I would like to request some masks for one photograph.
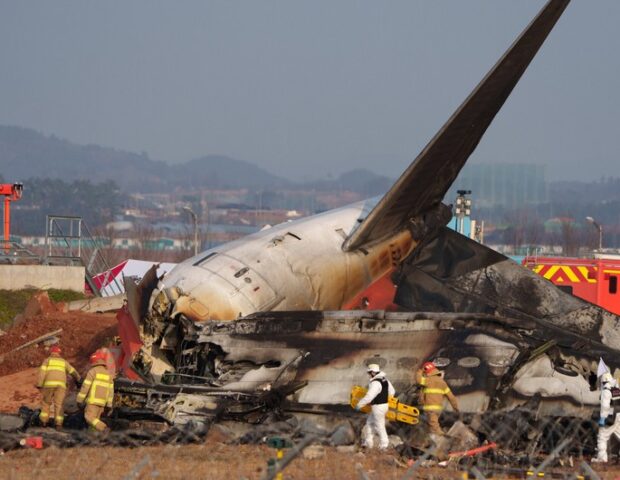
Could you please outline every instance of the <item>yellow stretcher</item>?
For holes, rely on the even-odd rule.
[[[414,425],[419,423],[419,412],[418,408],[401,403],[398,399],[392,396],[388,396],[388,403],[389,409],[386,415],[387,420],[398,421]],[[352,387],[350,398],[350,404],[353,409],[361,399],[365,396],[367,389],[357,385]],[[370,406],[368,405],[361,409],[362,412],[366,413],[370,412]]]

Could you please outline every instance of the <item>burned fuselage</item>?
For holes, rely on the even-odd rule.
[[[139,354],[138,361],[146,378],[163,389],[156,395],[144,396],[142,406],[153,409],[173,421],[188,414],[197,415],[197,409],[206,415],[239,416],[239,405],[248,405],[247,412],[275,408],[296,411],[337,411],[348,404],[351,386],[365,383],[365,365],[376,362],[388,374],[402,401],[413,401],[415,389],[413,374],[423,361],[432,359],[445,370],[446,376],[464,411],[483,412],[491,408],[512,408],[535,400],[540,413],[544,415],[589,416],[598,402],[598,393],[591,382],[600,356],[607,358],[612,367],[618,367],[617,352],[600,343],[586,340],[583,336],[537,322],[512,319],[495,315],[467,313],[337,311],[333,312],[277,312],[257,314],[231,322],[207,322],[198,324],[184,320],[169,324],[151,344],[150,349],[159,353],[151,359]],[[156,373],[151,369],[156,362],[161,364]]]
[[[342,311],[262,312],[232,321],[196,322],[182,314],[172,314],[173,305],[163,296],[153,269],[138,286],[126,285],[131,305],[142,306],[125,319],[138,329],[142,345],[132,356],[132,366],[148,383],[167,386],[169,394],[152,396],[150,407],[175,417],[187,407],[207,400],[212,408],[201,411],[221,414],[223,404],[247,403],[249,411],[284,403],[293,410],[338,408],[348,404],[351,385],[365,382],[364,365],[375,362],[385,370],[405,402],[415,390],[413,372],[425,361],[434,360],[444,371],[465,412],[481,412],[498,408],[513,408],[536,400],[540,414],[589,416],[600,398],[596,388],[596,366],[601,356],[614,371],[620,366],[620,352],[617,334],[620,317],[561,291],[551,283],[493,251],[450,230],[442,229],[434,239],[421,245],[393,275],[398,287],[395,300],[401,311]],[[201,397],[178,397],[179,391]]]

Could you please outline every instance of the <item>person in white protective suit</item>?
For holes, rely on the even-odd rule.
[[[618,391],[618,383],[608,371],[600,377],[601,385],[599,428],[597,439],[597,457],[591,460],[594,462],[608,462],[608,443],[613,434],[620,440],[620,412],[614,412],[614,405],[620,405],[620,391]]]
[[[368,416],[363,432],[362,446],[366,448],[373,448],[374,444],[373,435],[377,435],[379,439],[379,449],[387,449],[389,442],[385,426],[385,420],[388,409],[388,396],[395,396],[395,389],[377,364],[371,364],[366,368],[370,378],[366,395],[360,400],[356,406],[356,410],[359,410],[367,405],[371,405],[371,411]]]

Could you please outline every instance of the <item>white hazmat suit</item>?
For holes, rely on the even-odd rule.
[[[613,434],[620,440],[620,413],[615,413],[612,404],[612,388],[618,388],[618,382],[609,373],[605,373],[601,377],[602,388],[601,392],[600,405],[599,430],[597,438],[597,457],[592,460],[595,462],[608,462],[608,443]],[[605,426],[605,420],[610,416],[614,416],[613,424],[609,426]]]
[[[363,436],[362,445],[367,448],[373,448],[374,444],[374,440],[373,435],[376,434],[379,438],[379,449],[385,449],[389,446],[389,442],[385,426],[385,420],[388,409],[388,403],[372,404],[373,400],[384,391],[382,381],[387,382],[388,396],[395,396],[395,390],[391,383],[385,377],[385,373],[380,371],[369,371],[369,372],[372,376],[368,386],[368,390],[365,396],[358,403],[357,408],[360,409],[367,405],[371,404],[371,411],[368,415],[365,426],[362,433]]]

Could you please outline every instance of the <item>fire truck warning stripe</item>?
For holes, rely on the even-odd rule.
[[[587,266],[580,266],[578,267],[577,267],[579,271],[582,275],[585,280],[589,283],[595,283],[597,282],[596,277],[596,269],[595,267],[593,268],[594,278],[590,278],[589,276],[590,272]]]
[[[553,279],[552,278],[559,268],[559,266],[555,265],[554,265],[548,268],[547,271],[544,272],[543,277],[549,280]]]
[[[541,275],[545,278],[552,281],[556,281],[563,282],[565,279],[572,283],[579,283],[588,279],[586,274],[582,279],[577,275],[578,269],[577,271],[573,270],[570,266],[562,265],[553,265]]]
[[[533,272],[555,283],[562,283],[566,282],[575,283],[584,283],[597,284],[597,267],[593,266],[563,265],[557,265],[539,264],[532,267]],[[620,270],[604,270],[604,273],[620,274]]]

